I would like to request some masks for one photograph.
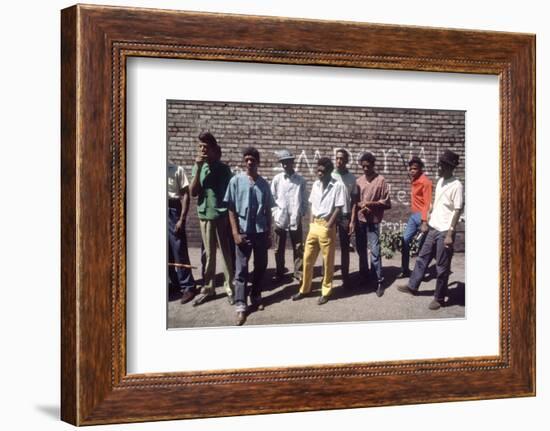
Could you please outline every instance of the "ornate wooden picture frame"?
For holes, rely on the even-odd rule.
[[[62,386],[61,415],[63,420],[78,425],[361,407],[535,395],[535,35],[262,17],[77,5],[62,11],[61,43],[62,47],[62,185]],[[147,374],[128,374],[126,370],[126,236],[125,227],[126,155],[126,60],[133,56],[184,59],[333,66],[378,69],[492,74],[500,78],[500,310],[499,355],[493,356],[269,368]]]

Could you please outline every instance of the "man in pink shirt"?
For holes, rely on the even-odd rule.
[[[409,268],[410,252],[410,244],[414,236],[419,230],[425,234],[428,230],[428,226],[427,221],[432,199],[432,181],[423,173],[424,163],[418,156],[413,156],[409,162],[409,177],[411,181],[411,213],[406,226],[403,236],[401,273],[397,278],[405,278],[410,276],[411,272]]]
[[[365,279],[376,278],[377,287],[376,293],[379,298],[384,294],[383,284],[380,236],[380,224],[383,218],[384,211],[391,208],[389,188],[383,176],[377,173],[375,169],[376,158],[372,153],[367,152],[362,155],[360,162],[364,174],[357,178],[355,190],[356,196],[352,199],[354,203],[350,225],[350,234],[356,231],[356,243],[359,260],[360,274]],[[370,267],[367,259],[370,250]]]

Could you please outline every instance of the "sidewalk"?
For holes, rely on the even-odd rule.
[[[336,269],[331,300],[322,306],[317,305],[322,274],[321,257],[318,258],[314,273],[313,288],[311,296],[299,301],[292,301],[291,296],[299,290],[298,284],[288,273],[288,279],[281,283],[271,283],[275,265],[273,251],[270,250],[263,294],[264,310],[251,312],[248,316],[245,325],[260,325],[366,321],[381,320],[423,319],[446,318],[465,318],[465,286],[464,253],[455,253],[452,263],[452,273],[449,279],[449,298],[446,306],[434,311],[428,309],[428,305],[433,298],[435,286],[435,267],[429,279],[421,284],[419,296],[413,296],[397,291],[396,286],[408,280],[395,280],[400,271],[400,254],[396,254],[393,259],[383,259],[383,272],[385,279],[385,294],[380,298],[375,295],[375,285],[361,285],[358,281],[358,257],[356,253],[350,253],[351,288],[345,289],[341,287],[341,276],[339,270],[340,255],[338,249],[336,256]],[[171,295],[168,304],[168,328],[211,327],[234,325],[236,310],[228,304],[222,285],[223,276],[218,262],[217,293],[216,298],[197,307],[192,306],[192,302],[182,305],[179,300],[179,295]],[[190,248],[190,258],[193,265],[200,266],[200,248]],[[285,262],[287,267],[292,270],[291,250],[287,250]],[[192,270],[196,280],[201,280],[200,269]],[[411,258],[411,270],[414,266],[415,259]]]

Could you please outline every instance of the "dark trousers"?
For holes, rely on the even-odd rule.
[[[180,230],[176,235],[175,228],[181,214],[181,205],[177,203],[169,205],[168,214],[168,237],[169,263],[190,264],[185,229]],[[169,275],[171,283],[174,288],[179,288],[182,292],[195,290],[195,283],[191,269],[178,267],[169,266]]]
[[[290,238],[293,252],[294,270],[294,277],[298,279],[302,279],[303,263],[303,258],[304,250],[302,225],[300,224],[296,230],[287,230],[275,227],[275,250],[276,274],[280,276],[284,275],[285,259],[285,252],[287,233]]]
[[[260,301],[261,297],[262,280],[266,270],[268,261],[267,232],[255,233],[243,235],[243,242],[235,247],[236,256],[235,275],[235,303],[238,310],[246,310],[247,298],[250,297],[252,302]],[[249,276],[248,265],[252,252],[254,255],[254,269],[251,277]]]
[[[349,215],[342,215],[338,220],[336,225],[338,234],[341,251],[341,269],[342,279],[345,280],[349,277],[350,241],[349,229],[350,219]]]
[[[410,250],[410,244],[414,236],[419,229],[422,222],[421,216],[421,212],[416,212],[411,214],[408,220],[403,236],[403,241],[401,254],[402,256],[402,262],[401,264],[403,272],[407,273],[409,272]]]
[[[452,255],[453,257],[453,247],[444,247],[444,240],[448,231],[440,231],[430,228],[427,234],[423,245],[420,251],[412,274],[409,280],[409,288],[412,290],[418,290],[427,268],[431,260],[435,256],[436,262],[437,278],[434,296],[436,300],[442,302],[447,294],[448,288],[448,279],[450,274]]]
[[[370,278],[372,272],[375,274],[377,282],[383,282],[382,272],[381,249],[379,235],[379,223],[369,223],[357,221],[356,230],[356,245],[359,256],[359,266],[360,272],[363,277]],[[368,260],[368,251],[370,251],[370,267]]]

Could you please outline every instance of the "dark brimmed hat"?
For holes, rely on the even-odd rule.
[[[416,164],[418,165],[422,168],[424,167],[424,163],[421,158],[417,156],[412,156],[408,163],[409,168],[411,165]]]
[[[285,160],[294,160],[295,158],[290,151],[286,150],[282,150],[276,152],[278,159],[279,162],[281,162]]]
[[[446,164],[454,168],[458,167],[459,161],[459,155],[449,150],[445,150],[441,155],[439,158],[439,162]]]

